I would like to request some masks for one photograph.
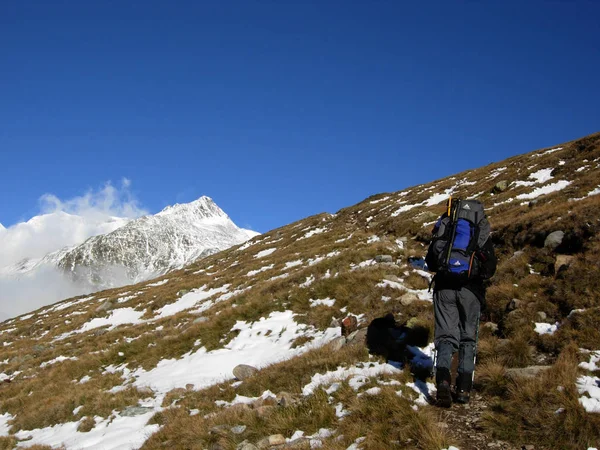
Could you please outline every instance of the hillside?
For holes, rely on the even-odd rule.
[[[280,228],[154,280],[58,303],[0,324],[0,377],[11,381],[0,384],[0,448],[27,447],[182,449],[322,448],[333,449],[442,449],[453,445],[463,450],[487,448],[577,449],[600,446],[600,191],[600,133],[585,138],[512,158],[399,192],[376,195],[334,214],[323,213]],[[488,308],[481,326],[474,401],[468,406],[454,405],[450,411],[428,405],[435,386],[413,377],[410,366],[401,369],[367,352],[363,332],[370,321],[391,312],[408,327],[433,327],[429,274],[419,264],[426,250],[430,231],[448,196],[479,198],[486,205],[500,264],[488,290]],[[359,332],[341,338],[340,320],[352,314],[358,318]],[[427,364],[430,345],[411,351],[418,355],[411,368]],[[240,363],[261,369],[247,375],[232,371]],[[377,255],[390,255],[392,262],[381,262]]]

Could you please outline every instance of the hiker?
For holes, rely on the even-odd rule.
[[[437,405],[444,407],[451,407],[453,393],[451,389],[451,362],[454,353],[458,352],[458,372],[455,385],[454,401],[468,404],[473,381],[480,314],[485,307],[485,288],[484,281],[494,275],[497,261],[490,235],[491,229],[482,205],[478,200],[462,200],[449,198],[447,209],[434,226],[432,240],[427,253],[426,260],[429,270],[436,273],[432,280],[435,327],[434,340],[436,351],[435,374],[437,390]]]

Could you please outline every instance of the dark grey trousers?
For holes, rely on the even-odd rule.
[[[445,368],[451,371],[451,361],[454,352],[459,351],[458,373],[472,374],[474,370],[477,330],[479,325],[480,303],[476,296],[467,289],[463,288],[458,290],[444,289],[434,291],[435,337],[434,341],[437,353],[436,369]]]

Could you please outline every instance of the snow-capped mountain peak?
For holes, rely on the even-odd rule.
[[[216,204],[210,197],[203,196],[193,202],[182,204],[177,204],[165,207],[162,211],[155,215],[158,216],[165,216],[170,215],[187,216],[191,217],[195,220],[212,219],[218,218],[229,219],[226,213],[219,207]]]

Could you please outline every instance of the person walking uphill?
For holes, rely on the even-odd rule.
[[[435,326],[434,341],[437,354],[435,368],[437,392],[437,405],[450,408],[452,401],[451,378],[451,362],[454,353],[458,352],[458,372],[455,385],[455,401],[459,403],[468,403],[473,380],[480,313],[485,306],[485,288],[484,281],[495,274],[497,261],[490,237],[491,227],[485,215],[483,205],[478,200],[462,200],[449,198],[447,209],[434,226],[432,238],[426,257],[426,262],[430,271],[435,272],[432,282]]]

